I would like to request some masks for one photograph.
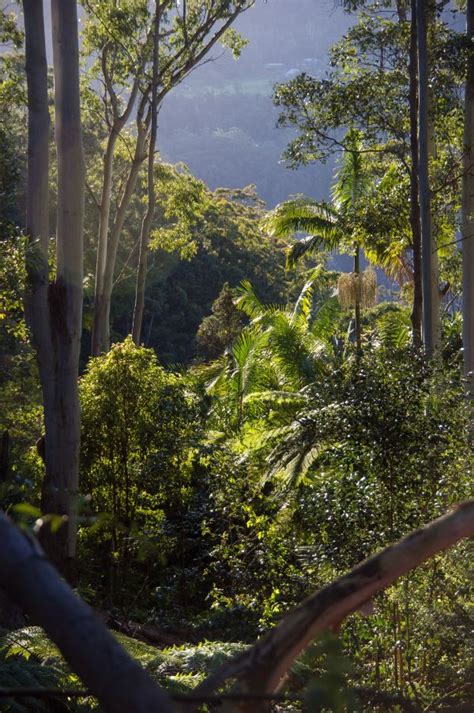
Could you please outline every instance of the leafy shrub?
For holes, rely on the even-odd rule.
[[[119,586],[120,576],[131,562],[145,564],[150,575],[149,566],[158,567],[173,548],[173,539],[167,532],[170,519],[175,518],[189,496],[192,467],[192,447],[199,432],[199,420],[195,405],[181,378],[163,369],[159,364],[153,351],[135,345],[128,337],[124,342],[113,346],[109,353],[91,361],[81,382],[82,426],[81,481],[90,512],[95,516],[93,528],[83,528],[81,537],[90,548],[95,539],[100,543],[94,560],[98,577],[111,578],[108,584],[113,587]]]

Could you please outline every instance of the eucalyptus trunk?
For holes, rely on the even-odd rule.
[[[474,399],[474,55],[473,51],[474,29],[474,0],[467,0],[466,14],[467,18],[467,35],[470,52],[468,59],[465,92],[464,130],[463,180],[462,203],[462,253],[463,275],[463,342],[464,372],[466,383],[466,393],[470,399]]]
[[[441,297],[439,275],[439,264],[438,249],[436,236],[432,231],[431,281],[431,290],[433,306],[433,320],[434,348],[435,354],[441,347],[441,314],[440,307]],[[435,133],[433,90],[429,82],[428,89],[428,170],[432,160],[436,159],[437,153],[437,149]],[[426,5],[427,17],[427,47],[428,65],[430,61],[430,49],[436,30],[436,4],[435,0],[428,0]]]
[[[421,227],[423,318],[423,333],[424,347],[427,358],[432,358],[439,345],[439,294],[436,265],[433,256],[436,252],[433,248],[431,213],[431,198],[429,176],[430,133],[429,126],[429,111],[430,107],[429,94],[428,63],[427,32],[427,10],[425,0],[417,0],[418,75],[419,97],[418,128],[419,156],[419,188]]]
[[[79,470],[80,414],[77,384],[82,315],[84,187],[84,166],[80,118],[79,87],[79,66],[77,6],[75,0],[52,0],[52,15],[55,103],[55,129],[58,178],[56,255],[57,268],[55,280],[49,283],[48,260],[48,153],[49,121],[47,87],[47,68],[42,4],[34,0],[24,0],[29,121],[28,136],[28,172],[27,231],[31,242],[27,260],[28,286],[26,297],[26,313],[37,355],[44,405],[45,435],[45,474],[41,497],[41,511],[65,516],[65,522],[55,535],[45,526],[41,530],[42,539],[49,555],[61,572],[74,579],[77,520],[76,514]]]
[[[120,115],[117,101],[112,101],[113,121],[108,138],[103,160],[103,174],[101,196],[99,212],[99,226],[97,248],[95,283],[95,301],[91,351],[95,356],[108,349],[108,331],[105,327],[104,322],[107,312],[107,301],[104,294],[107,270],[110,270],[109,239],[115,151],[118,138],[125,126],[135,105],[138,88],[138,77],[134,83],[124,112]],[[122,207],[122,215],[128,207],[128,203]],[[134,176],[135,170],[133,164],[130,171]]]
[[[409,99],[410,121],[410,143],[411,159],[410,182],[410,222],[412,235],[413,255],[413,302],[411,318],[414,346],[421,348],[422,322],[422,278],[420,214],[418,173],[419,169],[418,152],[418,88],[416,0],[411,0],[411,21],[409,67]]]
[[[96,356],[110,349],[110,311],[117,252],[120,238],[129,206],[135,191],[141,166],[146,157],[145,149],[147,132],[146,125],[141,122],[138,127],[134,156],[130,168],[126,183],[115,218],[111,228],[107,243],[107,254],[103,269],[103,275],[98,283],[96,281],[96,293],[95,297],[92,344],[92,355]]]
[[[155,212],[156,200],[154,166],[157,131],[157,102],[159,71],[159,47],[160,13],[158,2],[156,2],[153,42],[153,55],[151,101],[151,125],[148,152],[147,183],[147,208],[142,223],[141,229],[135,300],[132,324],[132,337],[135,344],[140,345],[144,308],[148,252],[149,240]]]

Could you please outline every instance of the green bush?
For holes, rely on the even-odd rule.
[[[114,345],[108,354],[91,360],[80,386],[82,410],[81,488],[89,515],[93,515],[92,527],[82,527],[81,537],[85,547],[83,551],[89,567],[95,565],[98,578],[117,595],[126,583],[122,576],[126,570],[131,574],[130,566],[141,568],[148,581],[151,570],[161,565],[175,545],[169,533],[169,520],[175,517],[190,496],[193,445],[199,430],[199,420],[194,401],[180,377],[164,370],[159,364],[154,351],[134,345],[130,337],[122,343]],[[94,558],[90,559],[91,548],[95,550]],[[86,517],[86,525],[92,521]]]

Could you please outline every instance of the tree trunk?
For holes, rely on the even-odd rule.
[[[112,193],[113,173],[114,153],[119,131],[115,123],[108,138],[106,150],[104,156],[104,169],[101,198],[99,220],[99,229],[97,249],[95,283],[94,295],[102,295],[103,289],[107,257],[107,248],[110,218],[111,198]],[[96,342],[97,334],[93,329],[91,350],[94,355],[100,352],[99,346]]]
[[[407,4],[406,0],[396,0],[396,6],[398,18],[399,22],[406,22],[407,20]]]
[[[467,33],[469,52],[465,91],[464,131],[463,180],[462,203],[462,251],[463,273],[463,346],[465,385],[468,398],[474,401],[474,53],[473,49],[474,27],[474,0],[467,0]]]
[[[64,575],[73,578],[77,522],[76,514],[79,466],[80,414],[77,383],[82,314],[84,170],[80,118],[79,89],[79,62],[77,24],[77,8],[75,0],[52,0],[52,14],[55,91],[56,147],[58,167],[58,193],[56,249],[57,263],[56,281],[48,285],[48,155],[49,123],[47,85],[47,71],[42,3],[31,0],[25,0],[26,65],[29,109],[27,229],[31,245],[27,261],[29,287],[26,297],[26,311],[36,349],[43,395],[45,426],[45,476],[42,489],[41,506],[43,512],[64,516],[66,522],[55,535],[45,526],[41,533],[46,548],[54,563]]]
[[[439,320],[438,297],[438,284],[434,273],[432,229],[431,220],[431,201],[429,177],[429,96],[428,73],[427,26],[427,13],[425,0],[417,0],[418,73],[419,81],[419,119],[418,123],[419,145],[419,183],[422,251],[422,282],[423,304],[423,331],[424,347],[427,358],[432,358],[438,345],[437,337]]]
[[[438,249],[436,236],[432,231],[431,268],[431,295],[433,307],[433,323],[434,345],[434,352],[438,354],[441,347],[441,320],[439,278],[439,264]],[[431,160],[436,158],[437,152],[435,133],[435,127],[433,105],[433,91],[430,84],[428,90],[428,172]],[[427,46],[428,66],[430,62],[430,50],[436,30],[436,5],[435,0],[428,0],[426,7],[427,13]]]
[[[98,320],[94,319],[91,349],[92,355],[97,355],[104,351],[101,342],[102,335],[99,327],[102,323],[104,285],[108,261],[108,250],[111,204],[112,197],[114,157],[117,140],[126,124],[135,105],[139,83],[139,75],[135,80],[124,112],[119,116],[117,103],[112,87],[110,90],[113,96],[112,107],[114,114],[113,123],[108,138],[103,163],[103,175],[100,208],[94,296],[95,300],[94,316],[98,313]],[[110,81],[107,74],[107,85],[110,86]]]
[[[157,132],[157,99],[159,72],[159,47],[160,13],[158,0],[156,3],[153,42],[152,96],[151,97],[151,126],[148,153],[147,192],[147,209],[143,219],[141,228],[139,256],[136,285],[135,301],[132,324],[132,336],[134,343],[139,346],[142,328],[146,280],[149,238],[152,226],[155,210],[156,201],[154,167],[155,151]]]
[[[410,144],[411,156],[410,187],[410,220],[412,236],[413,254],[413,304],[411,317],[414,347],[421,348],[422,322],[422,279],[421,246],[420,211],[419,201],[418,166],[418,84],[417,61],[417,33],[416,10],[416,0],[411,0],[411,23],[409,69]]]
[[[110,348],[110,310],[117,253],[120,237],[125,221],[128,209],[135,190],[141,166],[146,157],[145,150],[147,131],[146,125],[139,123],[134,157],[130,169],[114,222],[110,231],[107,250],[107,257],[105,263],[103,280],[100,291],[95,295],[93,333],[93,357],[105,352]]]
[[[50,120],[48,106],[48,73],[44,29],[43,5],[35,0],[23,0],[25,28],[25,65],[27,81],[28,103],[28,148],[26,230],[29,240],[29,246],[26,259],[27,283],[25,295],[25,313],[37,358],[43,395],[49,383],[49,363],[52,352],[52,346],[49,325],[48,292],[49,190],[49,134]]]
[[[361,330],[361,310],[360,306],[361,286],[360,282],[361,278],[360,265],[360,250],[357,246],[354,258],[354,270],[356,277],[355,304],[355,323],[356,345],[356,349],[359,357],[362,353]]]

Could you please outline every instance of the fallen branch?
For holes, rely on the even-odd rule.
[[[264,636],[251,648],[225,664],[199,686],[196,693],[216,692],[228,679],[235,679],[237,691],[271,695],[281,688],[296,658],[321,631],[337,627],[347,616],[363,607],[378,592],[386,588],[398,578],[438,553],[447,549],[463,538],[474,535],[474,500],[457,506],[453,511],[418,530],[355,567],[351,572],[320,590],[294,609],[272,630]],[[251,705],[243,704],[235,707],[227,707],[225,711],[244,711],[248,713],[257,710]]]
[[[12,600],[26,612],[33,622],[43,628],[48,636],[58,647],[71,668],[76,672],[107,713],[170,713],[173,709],[169,695],[156,685],[142,667],[128,655],[105,626],[61,578],[46,558],[36,541],[20,532],[4,514],[0,512],[0,586]]]
[[[166,631],[154,625],[143,624],[130,620],[121,619],[112,613],[107,611],[95,610],[96,614],[105,624],[110,629],[126,635],[134,639],[159,648],[174,646],[181,646],[187,644],[197,644],[198,640],[193,636],[191,632],[185,636],[177,633],[176,630]]]

